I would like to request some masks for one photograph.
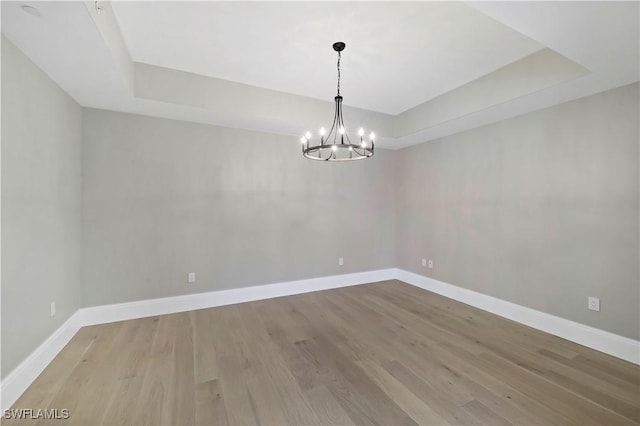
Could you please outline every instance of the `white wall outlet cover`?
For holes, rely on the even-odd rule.
[[[428,262],[428,268],[431,268],[432,270],[433,266],[433,262],[434,261],[430,260]]]
[[[194,283],[196,281],[196,277],[195,272],[192,272],[188,273],[188,282],[190,283]]]
[[[422,266],[425,267],[427,266],[427,260],[423,258],[422,261]]]
[[[56,305],[55,301],[52,301],[50,305],[50,316],[53,317],[56,315]]]
[[[588,297],[588,309],[596,311],[600,311],[600,299],[596,297]]]
[[[344,264],[344,258],[340,257],[338,260],[338,262],[339,266],[343,266]]]

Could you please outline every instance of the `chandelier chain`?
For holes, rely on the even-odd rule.
[[[340,96],[340,81],[341,73],[340,64],[341,56],[341,52],[338,52],[337,71],[338,76],[337,83],[337,95]]]

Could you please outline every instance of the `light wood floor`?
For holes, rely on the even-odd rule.
[[[431,424],[435,425],[518,424],[638,424],[640,420],[640,369],[634,365],[397,281],[379,283],[83,328],[16,403],[15,408],[69,408],[71,419],[52,422],[57,425],[126,424],[271,424]]]

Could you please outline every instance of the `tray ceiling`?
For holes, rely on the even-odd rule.
[[[369,110],[395,115],[542,49],[542,45],[463,3],[455,2],[342,3],[222,2],[200,2],[189,4],[169,2],[113,2],[114,12],[133,61],[329,101],[335,96],[336,76],[336,55],[331,47],[334,41],[345,41],[347,45],[342,62],[342,90],[350,105]]]
[[[377,130],[379,146],[394,149],[437,138],[638,81],[639,2],[254,2],[98,2],[104,9],[98,15],[94,2],[2,2],[2,33],[83,106],[122,111],[283,134],[295,144],[301,131],[317,129],[331,120],[336,79],[334,41],[344,41],[342,92],[345,99],[346,122]],[[24,3],[37,8],[39,16],[23,12]]]

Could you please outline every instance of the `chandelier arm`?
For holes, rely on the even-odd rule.
[[[354,148],[354,152],[361,156],[365,156],[367,152],[366,148],[365,148],[357,147],[359,148]],[[362,153],[360,151],[361,149]]]
[[[369,152],[365,150],[363,153],[358,153],[357,152],[358,156],[363,157],[367,157],[371,156],[368,154],[370,154]]]
[[[342,107],[342,102],[340,102],[339,109],[339,115],[338,113],[339,119],[339,124],[345,131],[344,136],[345,136],[348,143],[351,144],[352,144],[349,137],[347,133],[344,125],[344,121]],[[341,142],[344,143],[344,141]]]
[[[333,119],[332,126],[327,136],[327,141],[329,141],[332,134],[333,134],[333,142],[335,145],[335,141],[337,136],[338,131],[336,127],[336,123],[338,122],[338,107],[336,106]],[[338,103],[337,99],[335,103]],[[334,130],[336,131],[334,134]]]

